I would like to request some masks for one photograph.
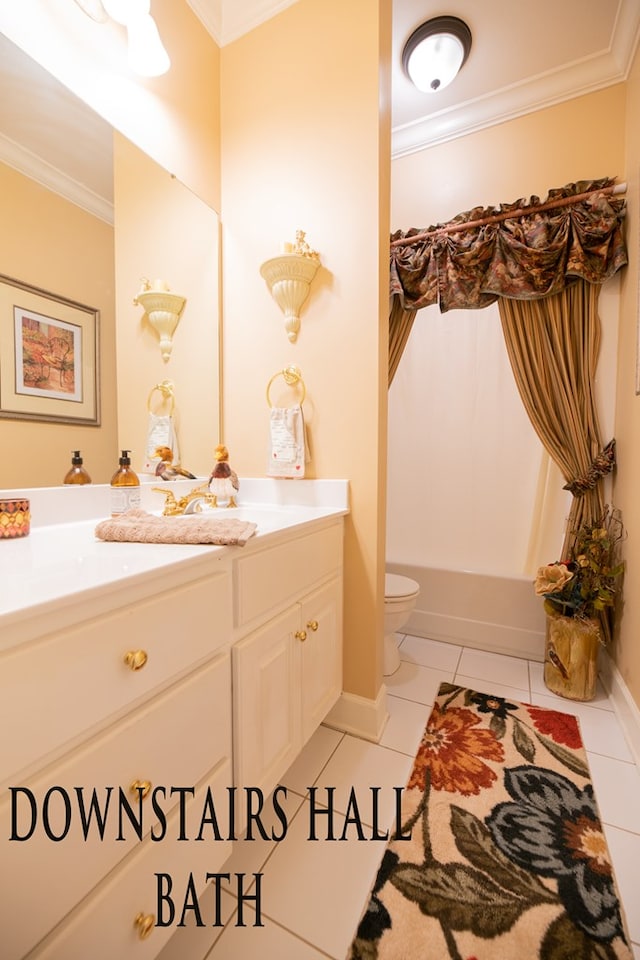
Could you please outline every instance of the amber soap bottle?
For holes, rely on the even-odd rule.
[[[122,450],[119,460],[119,468],[114,474],[111,480],[111,517],[117,517],[129,510],[140,508],[141,499],[139,478],[131,467],[130,451]]]
[[[72,457],[71,466],[64,478],[63,484],[82,485],[91,483],[91,478],[87,471],[83,466],[83,459],[79,450],[72,451]]]

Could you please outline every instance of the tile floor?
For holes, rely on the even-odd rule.
[[[260,905],[263,926],[255,926],[250,896],[256,889],[245,880],[246,899],[240,919],[237,897],[223,889],[219,912],[225,927],[214,927],[213,885],[200,902],[206,927],[190,926],[177,930],[161,954],[161,960],[344,960],[386,843],[375,839],[374,817],[380,834],[395,820],[395,791],[405,784],[440,681],[452,681],[473,688],[577,714],[633,943],[634,960],[640,960],[640,886],[637,881],[640,858],[640,773],[627,746],[606,693],[600,688],[595,699],[584,705],[553,696],[543,684],[542,664],[406,635],[400,638],[401,665],[395,675],[387,679],[389,719],[379,745],[321,726],[284,777],[286,837],[279,842],[260,839],[240,841],[223,869],[231,874],[262,875]],[[329,816],[313,811],[306,787],[315,786],[316,811],[332,797],[334,842],[328,842]],[[282,831],[282,821],[273,816],[274,829]],[[374,800],[371,784],[381,788]],[[317,841],[310,840],[313,824]],[[363,838],[358,840],[358,820]]]

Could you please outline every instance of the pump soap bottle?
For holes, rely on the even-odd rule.
[[[141,501],[140,488],[140,482],[138,477],[131,467],[131,461],[129,456],[130,450],[122,450],[119,460],[119,468],[114,474],[111,480],[111,517],[117,517],[131,509],[139,509]]]
[[[91,483],[91,478],[87,471],[83,466],[83,460],[80,451],[77,450],[72,452],[72,456],[71,467],[65,476],[63,483],[65,484],[82,485]]]

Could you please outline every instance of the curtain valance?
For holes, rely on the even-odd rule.
[[[614,179],[604,179],[577,182],[550,191],[544,203],[534,196],[495,208],[475,208],[458,216],[448,223],[421,230],[398,231],[391,236],[390,263],[390,294],[399,297],[404,310],[419,309],[437,302],[441,310],[482,308],[502,297],[520,300],[532,300],[558,293],[578,277],[590,283],[602,283],[628,262],[621,224],[625,211],[625,198],[601,191],[614,187]],[[568,200],[586,193],[584,199]]]

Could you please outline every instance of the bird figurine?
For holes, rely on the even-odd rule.
[[[179,465],[173,463],[173,452],[168,446],[160,446],[155,449],[154,458],[159,457],[160,461],[157,465],[155,471],[155,475],[166,481],[171,481],[179,478],[196,479],[193,474]]]
[[[227,501],[227,507],[237,507],[236,496],[239,489],[239,480],[237,475],[230,466],[228,462],[229,454],[225,445],[219,443],[214,450],[216,462],[209,479],[209,489],[214,501],[214,506],[218,506],[218,500]]]

